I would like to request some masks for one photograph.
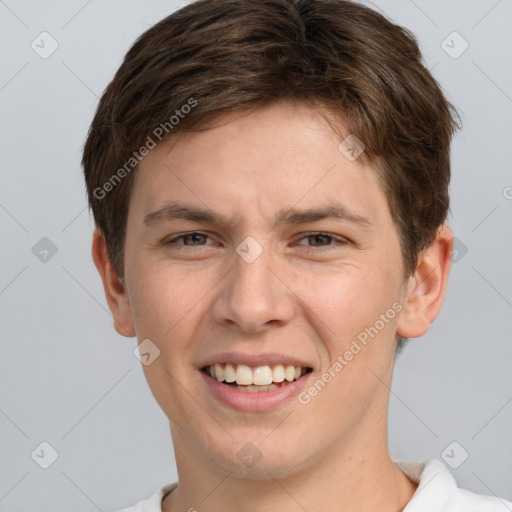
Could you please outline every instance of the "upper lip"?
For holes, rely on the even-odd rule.
[[[239,364],[243,364],[251,367],[255,367],[267,365],[276,365],[280,364],[297,366],[305,368],[312,368],[312,365],[295,357],[276,352],[270,353],[246,354],[239,352],[223,352],[205,359],[199,366],[201,369],[207,366],[211,366],[217,363],[227,363],[235,365]]]

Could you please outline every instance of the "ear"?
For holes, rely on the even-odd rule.
[[[125,287],[113,267],[109,258],[105,239],[101,230],[97,226],[93,232],[92,255],[96,267],[101,276],[108,305],[114,320],[114,327],[120,335],[128,337],[134,337],[135,335],[131,308]]]
[[[453,232],[444,224],[439,228],[434,242],[420,254],[417,267],[414,273],[409,279],[401,313],[397,325],[397,335],[409,338],[414,338],[422,336],[429,330],[430,326],[440,311],[445,295],[450,268],[453,248]]]

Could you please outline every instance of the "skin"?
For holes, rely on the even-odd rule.
[[[202,131],[177,134],[152,150],[142,162],[134,183],[127,223],[124,279],[117,276],[108,258],[104,238],[98,229],[94,232],[92,253],[103,283],[116,330],[125,337],[137,336],[139,343],[148,338],[160,349],[160,356],[143,370],[153,395],[170,420],[180,486],[163,500],[164,512],[194,509],[212,512],[230,510],[236,503],[253,512],[312,510],[353,512],[362,510],[399,511],[409,502],[417,487],[390,459],[387,440],[388,401],[394,361],[396,334],[411,338],[423,336],[441,309],[450,268],[453,235],[448,227],[441,225],[435,242],[421,254],[415,273],[405,280],[398,233],[374,170],[359,159],[350,162],[338,149],[340,140],[326,121],[310,106],[299,103],[279,103],[249,112],[224,114]],[[212,397],[199,374],[198,363],[224,350],[248,353],[277,352],[296,356],[313,367],[316,381],[348,348],[357,335],[376,322],[397,300],[403,309],[306,405],[293,399],[271,412],[245,413],[225,406]],[[345,220],[327,219],[300,225],[275,225],[274,215],[280,208],[317,208],[334,200],[370,219],[371,225],[366,227]],[[233,222],[228,226],[182,220],[163,222],[150,228],[144,225],[144,217],[174,199],[215,211]],[[264,251],[253,263],[246,263],[235,250],[248,235],[254,238]],[[248,442],[255,444],[262,457],[251,469],[245,466],[236,453]],[[166,245],[172,235],[198,231],[207,236],[181,239]],[[316,238],[310,232],[326,232],[334,238]]]

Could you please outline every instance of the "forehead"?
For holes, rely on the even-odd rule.
[[[359,212],[361,217],[377,220],[387,208],[387,201],[379,185],[375,170],[360,159],[348,159],[345,152],[340,150],[340,137],[317,111],[308,105],[282,103],[251,111],[234,112],[221,115],[211,120],[198,131],[177,133],[162,142],[143,159],[136,174],[132,197],[144,217],[174,200],[180,200],[223,212],[228,216],[241,216],[253,206],[261,212],[272,213],[272,219],[284,214],[283,208],[295,206],[301,209],[340,202],[347,211]]]

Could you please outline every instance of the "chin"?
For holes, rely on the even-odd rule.
[[[279,450],[270,443],[262,443],[248,441],[240,442],[233,441],[230,448],[212,452],[210,447],[209,461],[221,470],[236,478],[265,481],[286,478],[300,471],[305,462],[303,452],[298,453],[294,446],[288,446],[288,456],[286,456],[286,448],[281,442]]]

